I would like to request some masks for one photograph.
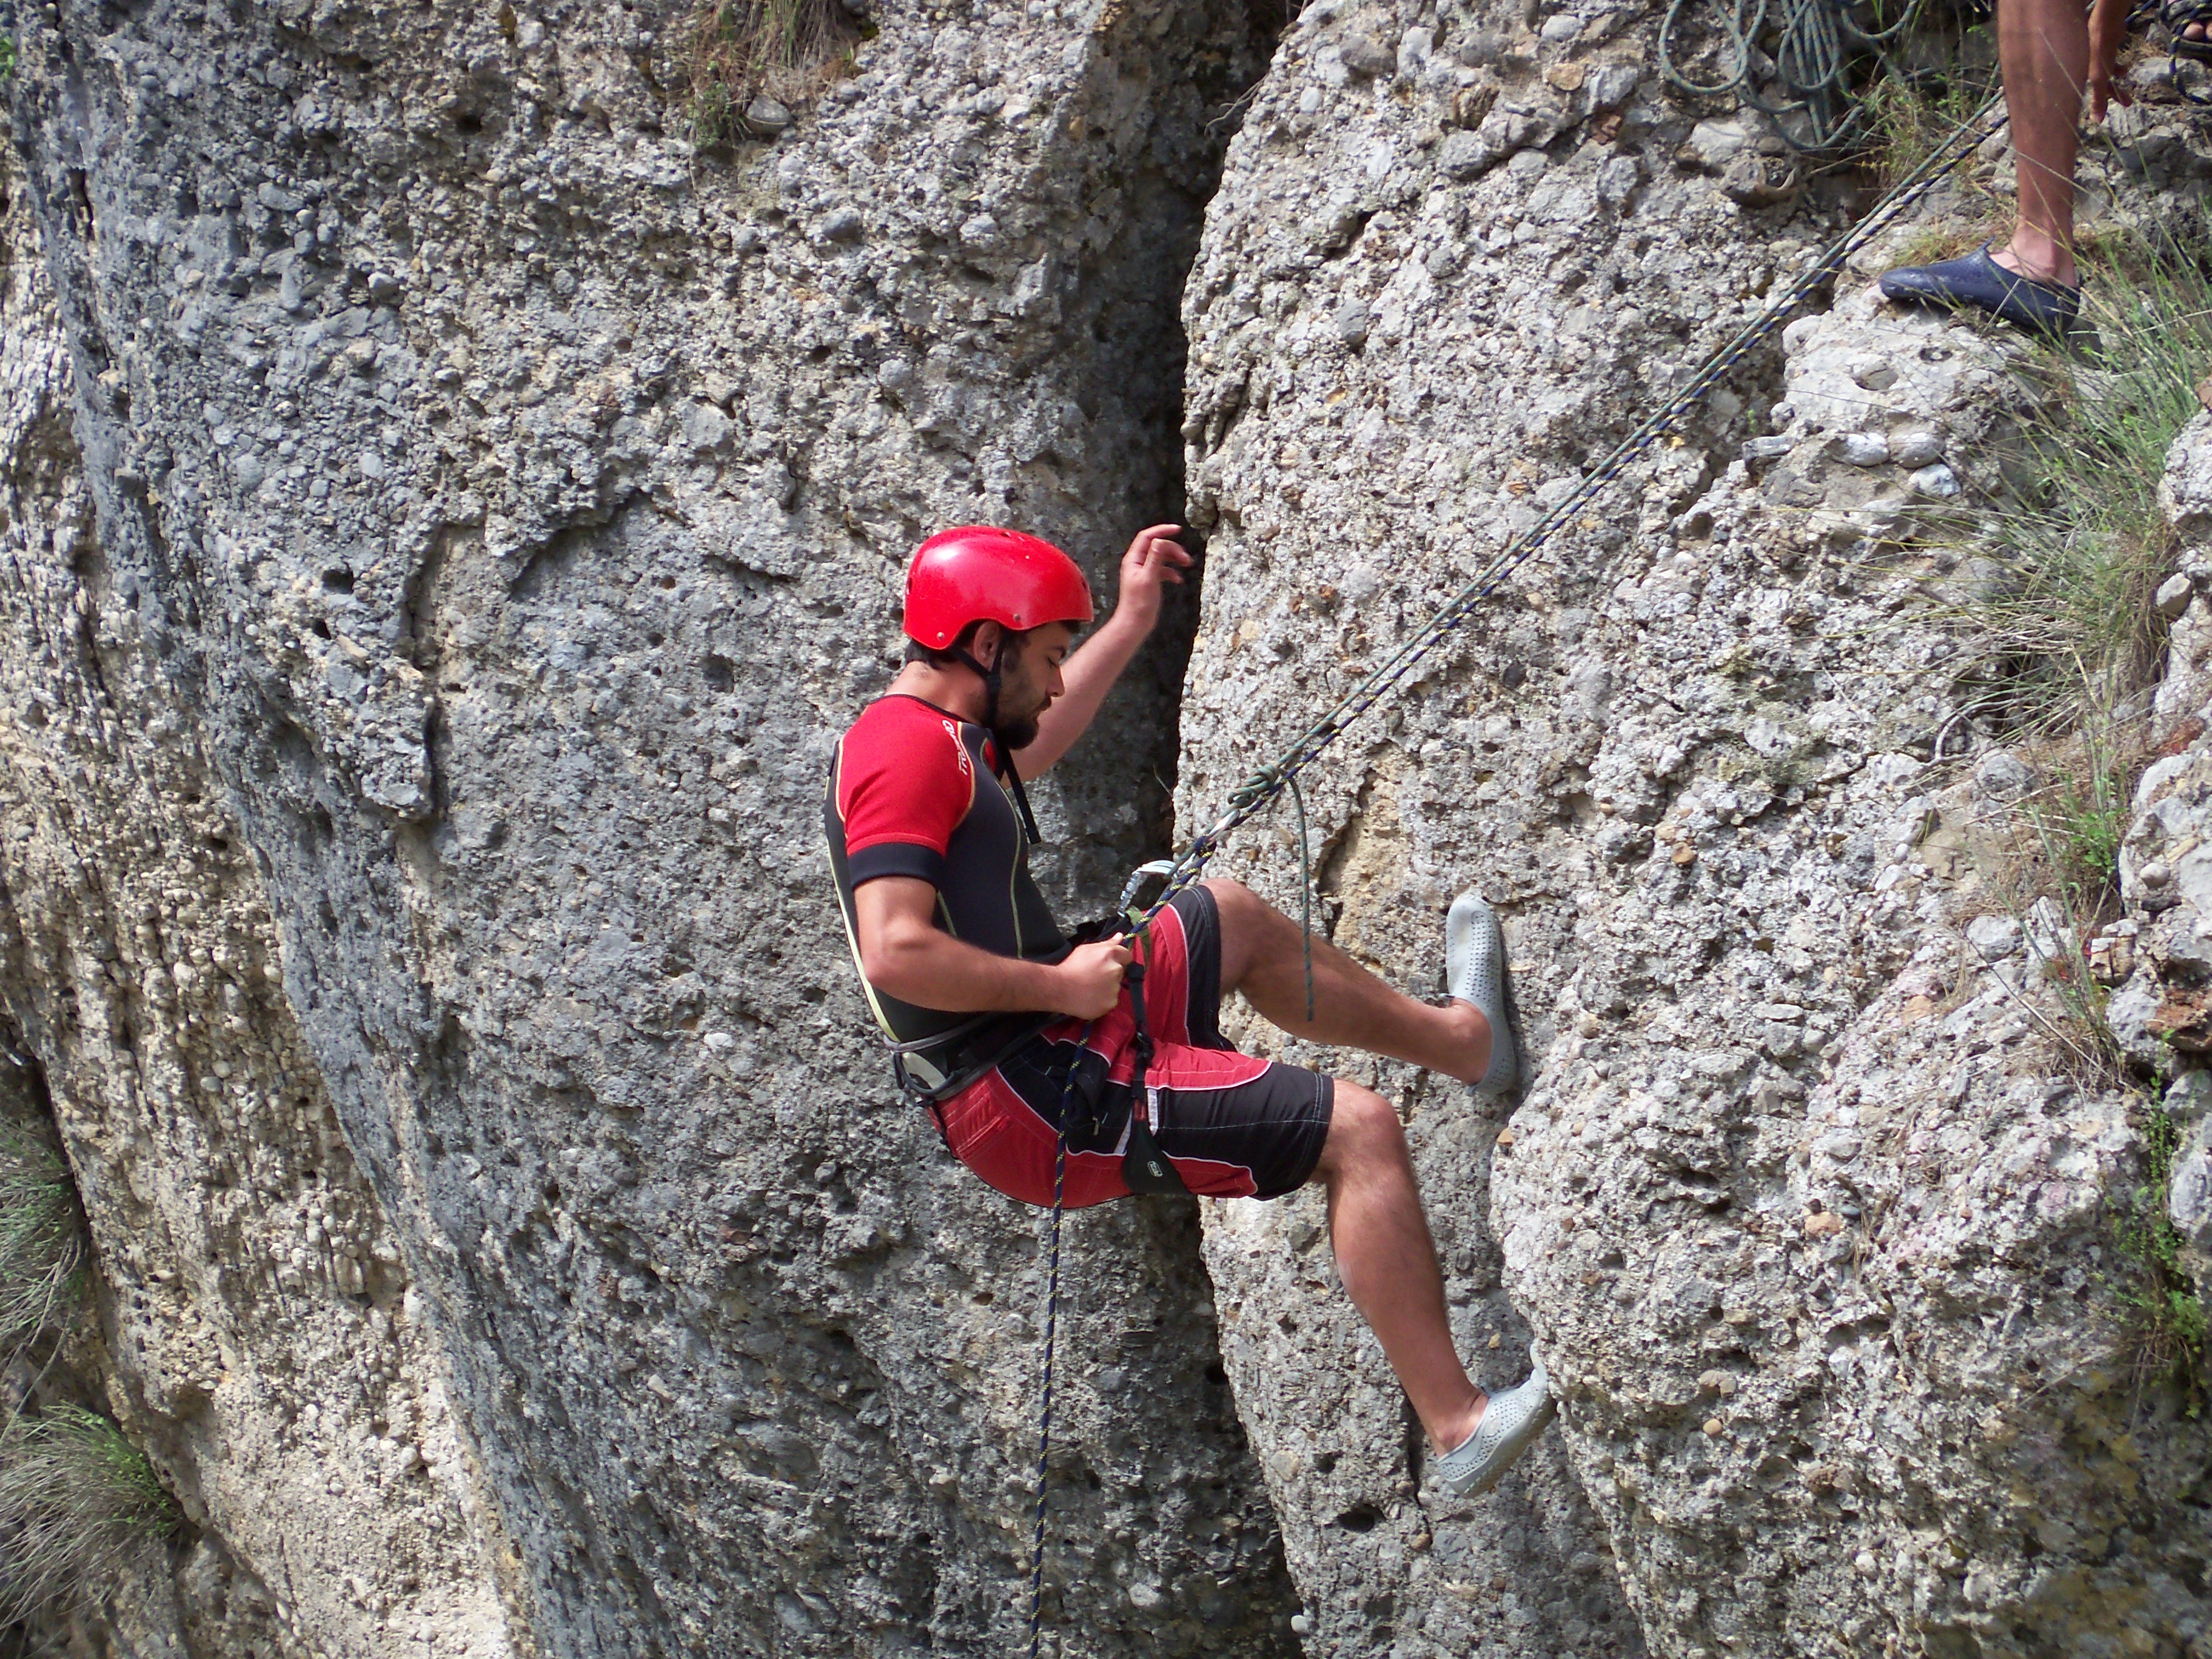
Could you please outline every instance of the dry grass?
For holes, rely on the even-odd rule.
[[[140,1553],[173,1533],[181,1517],[173,1500],[160,1485],[147,1458],[106,1418],[76,1407],[60,1407],[35,1417],[17,1416],[0,1434],[0,1620],[12,1621],[68,1597],[127,1568]]]
[[[1932,225],[1918,228],[1899,246],[1889,263],[1893,266],[1917,266],[1947,260],[1969,252],[1991,238],[1992,224],[1984,223],[1971,227],[1954,225]]]
[[[694,146],[708,149],[742,137],[773,136],[748,118],[756,100],[764,97],[791,109],[806,101],[848,69],[854,44],[872,35],[873,27],[855,18],[834,0],[710,0],[692,20],[689,118]]]
[[[1984,105],[1996,88],[1994,81],[1892,73],[1878,76],[1862,94],[1863,118],[1869,138],[1864,159],[1881,189],[1891,189],[1911,174]]]
[[[1985,591],[1948,608],[1964,649],[1964,699],[1996,711],[2000,723],[2019,733],[2058,737],[2090,728],[2113,732],[2119,713],[2157,680],[2165,636],[2152,597],[2172,568],[2176,547],[2159,507],[2157,489],[2173,438],[2201,407],[2194,388],[2212,365],[2212,281],[2181,246],[2136,234],[2083,240],[2084,320],[2094,330],[2094,352],[2039,344],[2030,368],[2044,390],[2044,415],[2026,438],[2021,482],[2007,499],[1964,510],[1937,537],[1998,574]]]
[[[1944,602],[1962,648],[1959,695],[2055,783],[2019,806],[2008,851],[1984,876],[2004,907],[2025,925],[2039,902],[2056,905],[2058,934],[2071,944],[2045,963],[2043,976],[2066,1010],[2058,1042],[2065,1066],[2088,1084],[2117,1087],[2125,1079],[2122,1056],[2104,1016],[2105,992],[2089,976],[2086,942],[2118,909],[2117,864],[2135,777],[2147,760],[2142,708],[2161,670],[2165,632],[2153,600],[2177,550],[2156,498],[2169,447],[2199,406],[2193,387],[2212,362],[2212,283],[2175,249],[2124,237],[2083,247],[2084,261],[2095,260],[2083,306],[2101,346],[2094,357],[2055,343],[2037,347],[2032,368],[2045,389],[2046,416],[2027,437],[2020,483],[2009,498],[1964,509],[1935,535],[1996,574],[1973,597]]]
[[[44,1123],[0,1117],[0,1353],[10,1352],[63,1318],[76,1304],[82,1287],[86,1256],[83,1230],[73,1183],[52,1129]]]

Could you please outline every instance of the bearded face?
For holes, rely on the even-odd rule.
[[[1039,731],[1039,719],[1051,701],[1051,694],[1035,671],[1040,653],[1024,648],[1030,642],[1022,635],[1007,635],[1003,641],[998,662],[1000,684],[994,730],[1009,752],[1022,750],[1036,739]]]
[[[1024,749],[1037,739],[1042,715],[1066,690],[1062,670],[1073,641],[1074,629],[1069,623],[1047,623],[1022,634],[1002,633],[995,664],[996,693],[988,721],[1009,754]]]

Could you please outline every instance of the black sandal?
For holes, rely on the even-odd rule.
[[[2142,30],[2154,23],[2166,31],[2169,38],[2169,78],[2185,100],[2199,105],[2212,104],[2212,95],[2200,95],[2182,81],[2178,66],[2182,58],[2212,65],[2212,0],[2141,0],[2129,16],[2127,26],[2131,32]],[[2201,38],[2190,39],[2185,32],[2192,26],[2201,26],[2206,32]]]
[[[2212,0],[2163,0],[2158,9],[2158,20],[2170,33],[2170,52],[2176,57],[2185,57],[2197,61],[2212,63]],[[2203,26],[2207,34],[2193,40],[2186,37],[2184,31],[2191,26]]]

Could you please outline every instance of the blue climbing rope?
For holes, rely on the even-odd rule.
[[[1142,929],[1182,891],[1195,883],[1224,838],[1289,790],[1297,813],[1301,852],[1309,1020],[1313,1016],[1310,926],[1312,878],[1298,775],[1356,720],[1407,683],[1407,676],[1510,575],[1641,454],[1676,426],[1685,411],[1701,402],[1814,290],[1837,276],[1849,259],[1934,186],[1954,165],[2004,125],[1999,99],[1993,99],[1958,126],[1852,230],[1830,246],[1811,268],[1716,353],[1675,397],[1633,430],[1565,497],[1447,601],[1426,623],[1269,763],[1253,771],[1235,790],[1220,817],[1199,834],[1176,859],[1146,865],[1131,878],[1120,902],[1134,931]],[[1068,1108],[1073,1097],[1076,1065],[1072,1062],[1060,1104],[1053,1204],[1048,1224],[1048,1273],[1029,1620],[1030,1659],[1040,1659],[1047,1491]],[[1154,875],[1164,877],[1164,890],[1140,916],[1133,907],[1142,880]],[[1077,1044],[1077,1061],[1091,1029],[1087,1024]]]

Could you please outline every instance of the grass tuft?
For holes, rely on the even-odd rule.
[[[70,1175],[52,1128],[42,1123],[0,1117],[0,1353],[10,1350],[36,1335],[74,1307],[82,1289],[86,1256],[81,1218]]]
[[[811,96],[849,64],[853,46],[874,32],[834,0],[708,0],[693,21],[689,115],[691,143],[702,149],[725,144],[751,131],[745,112],[763,94],[789,106]]]
[[[2166,1201],[2180,1139],[2179,1129],[2161,1105],[2153,1103],[2138,1114],[2138,1144],[2143,1161],[2140,1183],[2114,1200],[2114,1230],[2118,1254],[2130,1269],[2129,1280],[2115,1286],[2130,1333],[2137,1382],[2145,1384],[2172,1383],[2185,1394],[2189,1415],[2197,1416],[2204,1403],[2203,1358],[2212,1328],[2197,1288],[2182,1263],[2182,1237],[2170,1219]]]
[[[1862,119],[1867,136],[1865,162],[1881,189],[1892,189],[1909,176],[1985,104],[1996,88],[1995,79],[1899,71],[1878,76],[1862,93]]]
[[[2119,848],[2129,822],[2131,784],[2143,758],[2140,746],[2118,741],[2109,724],[2092,724],[2061,740],[2046,739],[2022,746],[2038,771],[2057,781],[2017,803],[1976,850],[1975,881],[1993,908],[2010,916],[2028,940],[2039,983],[2058,1004],[2047,1013],[2024,986],[2011,990],[2021,1008],[2056,1045],[2055,1062],[2087,1088],[2131,1088],[2128,1059],[2106,1017],[2107,991],[2093,970],[2089,944],[2123,908],[2118,876]]]
[[[115,1575],[144,1548],[173,1534],[182,1518],[174,1501],[161,1486],[147,1458],[105,1416],[66,1405],[34,1417],[16,1417],[0,1434],[0,1620],[15,1620]]]
[[[2039,344],[2029,369],[2046,390],[2045,417],[2022,438],[2024,454],[2008,497],[1963,516],[1953,541],[1996,574],[1973,599],[1951,605],[1974,702],[2000,712],[2002,724],[2031,735],[2051,736],[2112,723],[2158,677],[2165,634],[2152,599],[2177,550],[2158,504],[2158,489],[2171,443],[2201,406],[2195,388],[2212,362],[2212,279],[2172,240],[2134,234],[2084,242],[2084,317],[2099,342],[2094,354]]]

